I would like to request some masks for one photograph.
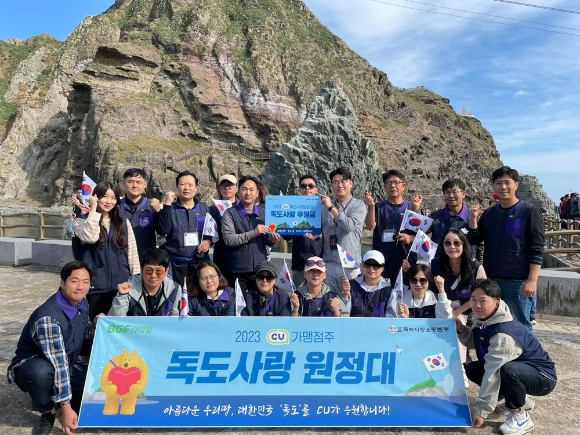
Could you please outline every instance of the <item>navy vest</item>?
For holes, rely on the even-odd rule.
[[[316,256],[322,258],[323,254],[323,247],[322,236],[316,240],[311,240],[302,236],[292,236],[291,238],[293,242],[292,249],[292,264],[291,268],[294,270],[304,270],[305,262],[310,258]]]
[[[256,266],[261,262],[266,260],[266,250],[268,235],[262,234],[253,238],[246,243],[239,246],[231,247],[226,246],[227,271],[230,273],[246,273],[253,272]],[[253,213],[240,217],[238,208],[234,206],[225,212],[232,216],[236,234],[242,234],[253,230],[259,224],[265,225],[264,217],[265,213],[264,206],[260,203],[258,206],[259,213],[259,217]]]
[[[124,218],[128,220],[131,224],[137,245],[140,258],[146,250],[156,247],[156,240],[154,220],[155,213],[148,198],[143,197],[141,201],[137,206],[134,213],[132,213],[124,198],[121,199],[121,209]]]
[[[426,305],[428,306],[416,307],[408,307],[409,313],[409,318],[436,318],[436,311],[435,309],[436,305]]]
[[[76,361],[81,351],[85,337],[86,328],[89,320],[88,305],[86,298],[81,301],[85,309],[77,309],[76,314],[73,319],[69,319],[59,304],[56,299],[56,294],[53,294],[48,300],[34,311],[23,329],[22,333],[17,345],[16,354],[12,361],[13,365],[25,359],[32,357],[46,358],[44,354],[31,337],[31,327],[34,322],[43,317],[50,317],[58,322],[60,326],[69,365],[69,367]]]
[[[299,316],[304,317],[332,317],[332,308],[330,302],[331,299],[338,297],[336,293],[331,291],[326,293],[321,297],[314,300],[312,299],[306,299],[300,292],[296,292],[300,305],[299,310]]]
[[[159,302],[155,311],[154,316],[170,316],[174,306],[174,302],[178,291],[181,290],[176,284],[169,298],[166,297],[162,287],[158,291],[162,293],[159,296]],[[147,316],[147,313],[136,300],[131,297],[129,299],[129,305],[126,316]],[[143,305],[146,306],[145,295],[142,290],[139,300],[141,300]]]
[[[209,206],[203,202],[198,202],[196,206],[192,209],[188,209],[184,208],[177,203],[173,204],[170,211],[171,227],[169,231],[166,235],[166,241],[160,248],[165,250],[171,256],[169,257],[181,257],[181,261],[178,259],[172,258],[172,261],[188,263],[186,262],[196,259],[200,261],[209,261],[209,257],[208,253],[201,253],[197,251],[197,246],[184,246],[184,235],[186,232],[190,233],[197,232],[199,242],[203,241],[203,229],[205,222],[206,214],[209,213]],[[162,217],[167,219],[167,216]]]
[[[469,285],[461,289],[461,282],[456,286],[455,290],[451,290],[452,285],[456,282],[457,276],[450,274],[449,275],[443,271],[439,258],[434,258],[431,263],[431,269],[434,277],[439,276],[443,277],[445,281],[445,291],[449,300],[452,301],[458,301],[462,304],[470,301],[471,295],[471,287],[475,281],[478,270],[481,265],[478,261],[474,261],[474,268]],[[464,313],[465,314],[471,313],[471,308],[470,310]]]
[[[219,236],[219,240],[213,244],[213,262],[219,265],[225,263],[226,259],[225,248],[225,244],[223,240],[222,229],[222,216],[216,206],[212,205],[209,209],[209,213],[216,222]],[[225,270],[221,271],[225,273]]]
[[[253,316],[290,316],[290,302],[289,297],[286,291],[275,287],[273,292],[267,304],[262,307],[260,303],[260,298],[257,289],[253,289],[247,292],[245,296],[246,300],[246,315]]]
[[[525,235],[525,228],[533,205],[524,201],[520,201],[509,209],[501,209],[499,204],[486,210],[483,221],[485,236],[484,262],[487,274],[492,277],[524,280],[528,278],[530,266]]]
[[[89,294],[95,294],[113,291],[117,292],[117,285],[127,281],[130,276],[130,270],[128,260],[128,249],[116,249],[112,240],[112,229],[106,243],[98,250],[95,244],[83,243],[77,237],[76,249],[78,250],[79,260],[84,262],[92,266],[94,273],[91,283]],[[125,234],[125,243],[128,244],[128,232],[126,220],[123,217],[123,226]],[[80,216],[81,219],[86,219],[88,214]]]
[[[376,292],[366,292],[357,281],[353,279],[354,280],[350,280],[351,290],[350,294],[351,298],[351,310],[350,317],[365,317],[369,307],[374,297]],[[379,290],[380,295],[372,313],[371,317],[386,317],[387,305],[390,298],[392,289],[390,285]]]
[[[440,253],[443,248],[442,242],[442,238],[445,231],[450,228],[456,228],[460,229],[469,227],[470,211],[468,208],[467,211],[466,220],[463,220],[457,215],[449,217],[449,219],[445,220],[445,208],[434,211],[430,216],[433,220],[431,230],[432,232],[431,237],[432,241],[438,244],[438,247],[436,253],[436,257],[440,257]],[[467,207],[464,203],[462,207]]]
[[[548,354],[543,348],[535,336],[530,332],[517,320],[513,319],[512,321],[490,325],[482,329],[478,328],[473,328],[473,339],[478,359],[483,361],[488,351],[490,341],[493,336],[499,333],[503,333],[510,336],[519,342],[523,348],[523,352],[515,361],[527,364],[531,366],[551,379],[557,381],[555,365]]]
[[[189,303],[189,316],[227,316],[229,309],[233,304],[235,313],[235,307],[236,301],[234,288],[230,287],[226,287],[220,296],[215,300],[210,300],[205,297],[202,298],[196,297],[188,299]]]

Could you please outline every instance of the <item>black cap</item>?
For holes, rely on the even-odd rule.
[[[274,264],[270,262],[266,261],[263,261],[258,264],[255,268],[255,272],[256,276],[259,272],[263,271],[267,271],[271,273],[274,277],[278,277],[278,272]]]

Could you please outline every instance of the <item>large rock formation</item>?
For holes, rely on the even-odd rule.
[[[339,166],[350,168],[354,182],[353,195],[360,198],[369,190],[377,198],[383,197],[381,178],[382,171],[378,164],[378,156],[372,143],[358,131],[354,106],[344,92],[335,82],[329,81],[321,89],[319,94],[313,99],[304,122],[289,142],[283,145],[282,150],[274,154],[260,177],[272,193],[295,194],[298,190],[298,184],[300,176],[310,173],[318,178],[320,193],[330,194],[328,174]]]
[[[215,188],[215,180],[225,172],[260,174],[270,153],[279,150],[283,143],[304,143],[302,132],[294,142],[289,140],[303,121],[312,100],[324,83],[332,79],[352,101],[350,116],[339,115],[349,124],[350,135],[340,142],[335,134],[335,147],[355,146],[350,151],[340,147],[339,161],[328,162],[328,168],[317,158],[320,172],[338,164],[369,168],[374,142],[380,169],[399,168],[409,175],[408,194],[422,193],[427,204],[440,202],[439,185],[452,175],[466,179],[469,200],[485,200],[490,172],[501,164],[490,134],[474,119],[458,116],[447,100],[427,90],[396,91],[384,73],[371,66],[322,25],[300,0],[119,0],[100,16],[87,17],[63,43],[46,36],[0,43],[0,197],[64,202],[79,184],[84,169],[92,179],[118,182],[126,167],[142,166],[151,177],[150,194],[172,186],[176,172],[188,168],[199,173],[202,195]],[[367,181],[361,170],[357,176],[360,190],[365,182],[371,192],[379,169],[372,167],[373,178]],[[360,132],[354,128],[354,113]],[[295,160],[308,167],[305,160]]]
[[[523,174],[519,174],[519,186],[517,192],[517,197],[535,205],[547,212],[553,213],[556,205],[545,192],[537,177]]]

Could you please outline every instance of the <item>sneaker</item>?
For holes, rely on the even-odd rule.
[[[511,411],[506,407],[505,403],[501,403],[503,404],[496,405],[495,412],[501,415],[507,416],[511,414]],[[535,407],[535,403],[533,399],[528,395],[526,395],[526,398],[524,406],[524,410],[529,412],[533,411]]]
[[[39,420],[34,427],[32,431],[32,435],[47,435],[51,433],[55,420],[55,414],[49,411],[49,412],[42,414]]]
[[[528,412],[526,411],[523,413],[512,413],[507,417],[506,422],[499,427],[499,432],[505,435],[519,435],[527,433],[534,429],[534,424],[531,419]]]
[[[531,316],[530,319],[530,321],[531,325],[535,325],[537,323],[536,320],[535,316]]]

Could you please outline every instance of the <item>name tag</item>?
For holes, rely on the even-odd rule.
[[[184,233],[184,246],[188,247],[191,246],[198,246],[199,244],[199,240],[197,232],[193,232],[195,233]]]
[[[394,231],[388,229],[384,231],[382,235],[382,242],[394,242]]]

